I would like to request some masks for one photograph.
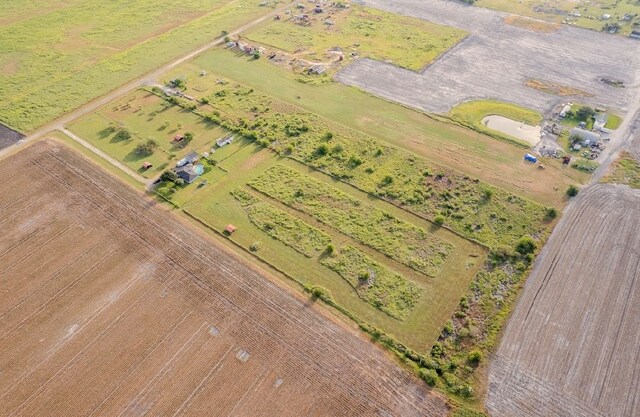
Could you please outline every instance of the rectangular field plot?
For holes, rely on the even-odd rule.
[[[249,144],[218,165],[227,172],[214,184],[198,189],[182,207],[187,213],[221,234],[229,223],[238,229],[227,238],[302,285],[320,287],[328,292],[336,303],[364,321],[377,327],[419,352],[427,352],[440,333],[442,326],[451,315],[475,274],[483,264],[487,252],[482,247],[377,198],[370,196],[290,159],[278,157],[270,150]],[[289,180],[294,179],[311,185],[304,191],[327,202],[335,201],[337,195],[344,204],[340,207],[324,206],[320,218],[311,210],[299,210],[285,201],[252,188],[257,183],[270,184],[292,193],[298,190]],[[180,190],[171,199],[183,201],[185,190]],[[430,274],[421,271],[420,266],[425,266]],[[392,250],[383,250],[385,241]],[[430,263],[432,256],[436,260],[435,267]],[[274,173],[286,174],[276,178]]]
[[[447,416],[450,410],[444,399],[392,362],[382,350],[323,315],[310,302],[299,299],[185,224],[67,148],[55,142],[40,142],[1,162],[0,173],[6,180],[0,186],[3,198],[0,204],[0,284],[4,294],[0,300],[0,416],[90,415],[95,416],[141,415],[210,416],[381,416]]]

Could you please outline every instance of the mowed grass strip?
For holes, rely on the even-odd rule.
[[[360,297],[382,311],[398,319],[404,319],[417,303],[422,291],[417,285],[366,256],[363,252],[351,246],[346,246],[337,253],[323,258],[320,262],[342,276],[357,292]]]
[[[417,71],[423,68],[466,36],[465,31],[432,23],[422,20],[355,5],[344,9],[330,7],[331,16],[328,20],[326,17],[312,18],[310,24],[306,26],[296,23],[294,18],[278,21],[273,21],[246,34],[248,39],[292,53],[300,50],[312,54],[315,59],[328,59],[324,56],[329,50],[337,47],[346,52],[351,52],[358,56],[391,62],[398,66]],[[350,54],[345,54],[349,60]]]
[[[244,190],[239,188],[232,191],[232,195],[238,200],[247,214],[250,221],[257,227],[269,235],[294,249],[309,258],[316,256],[325,251],[331,242],[331,237],[317,229],[283,211],[276,208]]]
[[[123,7],[121,3],[90,0],[28,19],[6,23],[0,30],[0,93],[4,100],[0,104],[0,121],[22,132],[30,131],[133,79],[221,35],[223,31],[230,30],[267,12],[268,8],[260,7],[260,2],[253,0],[196,0],[178,3],[167,0],[138,0]],[[27,0],[17,0],[26,4]]]
[[[510,136],[489,128],[481,122],[485,116],[496,115],[505,117],[515,121],[522,122],[532,126],[537,126],[542,122],[543,118],[538,112],[509,103],[492,100],[479,100],[462,103],[456,106],[450,111],[449,116],[454,120],[466,126],[478,131],[489,135],[498,139],[504,139],[523,147],[529,148],[530,145],[514,137]]]
[[[395,217],[387,212],[360,201],[333,187],[329,186],[299,172],[282,165],[276,165],[261,175],[250,181],[249,186],[295,209],[310,215],[325,224],[388,256],[393,259],[431,277],[437,276],[448,255],[453,251],[453,245],[440,239],[420,228]]]

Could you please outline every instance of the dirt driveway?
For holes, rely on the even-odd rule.
[[[361,88],[379,96],[430,112],[445,113],[455,104],[472,99],[492,98],[515,103],[544,112],[563,99],[525,86],[524,82],[529,79],[547,80],[585,91],[594,96],[584,100],[590,103],[617,109],[622,113],[626,113],[640,82],[640,41],[566,26],[552,33],[540,33],[504,24],[504,13],[477,7],[472,8],[453,1],[429,0],[366,0],[358,2],[372,7],[420,18],[436,23],[453,26],[467,31],[471,34],[421,73],[406,70],[387,63],[363,59],[343,69],[336,77],[338,81]],[[621,89],[599,82],[601,76],[623,81],[627,87]]]

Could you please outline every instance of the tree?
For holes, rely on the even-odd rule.
[[[150,138],[144,143],[138,144],[134,150],[134,153],[139,156],[146,156],[151,155],[158,146],[158,144],[154,139]]]
[[[569,197],[573,197],[577,195],[579,191],[579,189],[574,185],[570,185],[567,190],[565,194]]]
[[[526,255],[534,252],[537,246],[535,240],[529,236],[525,236],[520,239],[516,245],[516,251],[522,255]]]
[[[445,221],[445,217],[442,215],[436,215],[434,219],[434,223],[439,226],[441,226],[443,225]]]
[[[558,214],[556,209],[552,207],[550,207],[546,209],[546,214],[545,216],[546,220],[552,220],[556,218]]]
[[[164,182],[175,182],[178,178],[176,173],[175,172],[171,170],[167,170],[162,173],[160,177],[160,180]]]
[[[119,141],[123,140],[127,140],[131,138],[132,136],[132,134],[126,128],[122,127],[122,129],[121,127],[113,138]]]
[[[194,136],[195,135],[191,132],[186,132],[183,136],[183,141],[185,144],[188,143],[193,140]]]
[[[584,106],[579,109],[578,109],[576,113],[576,117],[580,120],[585,122],[592,118],[595,114],[595,113],[594,109],[588,106]]]

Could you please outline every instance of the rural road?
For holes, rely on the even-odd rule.
[[[145,178],[121,162],[105,153],[101,150],[83,139],[67,129],[63,128],[60,131],[74,140],[86,148],[90,150],[108,162],[121,170],[139,182],[143,184],[148,187],[152,184],[154,180]]]
[[[148,83],[174,68],[190,60],[212,48],[220,45],[224,42],[224,38],[220,37],[158,68],[135,79],[105,95],[100,97],[57,119],[45,125],[30,133],[19,143],[13,146],[10,146],[0,151],[0,159],[4,154],[15,151],[42,137],[48,133],[56,130],[63,131],[67,134],[66,127],[67,124],[81,117],[90,113],[121,96],[126,94]],[[229,32],[227,36],[234,36],[239,34],[268,19],[292,6],[294,2],[290,2],[280,7]],[[88,147],[86,143],[81,139],[76,137],[79,142]],[[125,170],[129,171],[128,166]]]

